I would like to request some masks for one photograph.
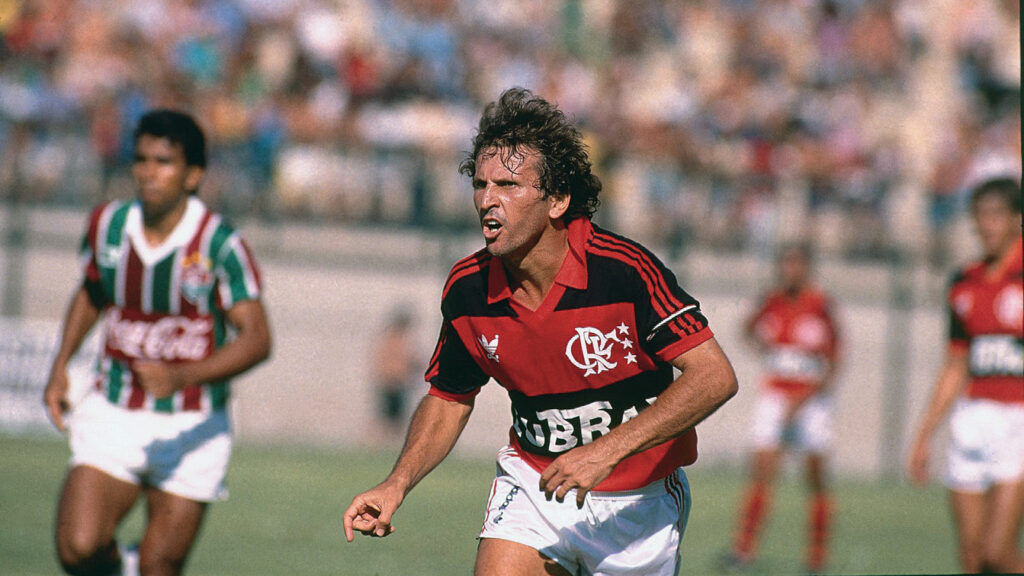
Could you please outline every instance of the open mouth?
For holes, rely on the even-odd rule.
[[[484,218],[482,221],[482,229],[485,239],[491,240],[496,237],[502,228],[502,224],[497,220],[493,218]]]

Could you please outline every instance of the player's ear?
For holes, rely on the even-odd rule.
[[[548,196],[549,208],[549,218],[554,219],[558,219],[562,217],[568,209],[570,201],[570,194],[551,194]]]
[[[185,190],[192,191],[197,190],[205,172],[203,168],[198,166],[191,165],[187,167],[185,177]]]

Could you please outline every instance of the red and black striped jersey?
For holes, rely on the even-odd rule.
[[[469,401],[491,377],[510,395],[513,420],[509,436],[523,458],[540,472],[558,455],[600,437],[650,406],[673,380],[672,360],[713,336],[696,300],[679,287],[673,274],[652,254],[638,243],[595,227],[583,217],[569,222],[569,251],[546,298],[536,310],[530,310],[513,299],[502,262],[482,250],[458,262],[451,271],[442,296],[443,325],[426,377],[433,395],[453,401]],[[679,466],[692,463],[697,457],[696,433],[692,430],[678,438],[624,460],[596,489],[606,491],[637,488],[665,476]]]
[[[825,378],[838,353],[839,338],[830,300],[822,290],[814,287],[805,287],[793,295],[781,290],[772,291],[761,299],[761,304],[748,321],[747,329],[764,348],[765,385],[785,393],[804,394],[813,391]]]
[[[986,263],[978,262],[959,272],[954,278],[950,288],[948,298],[951,352],[968,355],[970,379],[966,393],[969,398],[984,398],[1003,402],[1024,403],[1024,280],[1024,268],[1021,243],[1019,242],[993,271],[987,271]]]

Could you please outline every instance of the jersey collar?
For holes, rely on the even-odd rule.
[[[138,201],[134,202],[130,208],[125,225],[125,233],[131,240],[137,254],[144,264],[152,265],[160,261],[177,248],[188,243],[196,233],[206,211],[205,203],[193,196],[189,198],[185,211],[169,236],[159,246],[150,246],[143,236],[142,208]]]
[[[586,250],[593,236],[593,226],[589,219],[580,217],[573,220],[568,224],[568,233],[569,249],[563,262],[555,278],[554,282],[563,286],[582,290],[587,288],[588,280]],[[492,257],[488,273],[488,304],[493,304],[502,300],[509,299],[512,295],[505,272],[500,260]]]

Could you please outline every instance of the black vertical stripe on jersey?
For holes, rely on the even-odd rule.
[[[665,277],[670,276],[675,280],[674,274],[656,257],[645,248],[634,242],[610,232],[595,227],[594,239],[599,239],[609,245],[618,245],[628,252],[634,254],[640,265],[654,271],[657,279],[661,278],[662,282],[656,282],[655,286],[660,290],[670,313],[684,306],[669,289]]]
[[[644,290],[648,296],[648,302],[651,307],[655,309],[656,313],[659,317],[665,317],[672,312],[661,297],[660,299],[657,292],[657,284],[653,280],[649,272],[637,264],[636,260],[623,252],[614,248],[594,245],[591,250],[595,256],[616,260],[634,271],[644,284]]]
[[[442,296],[448,292],[453,284],[461,278],[455,278],[461,273],[475,266],[485,268],[484,263],[489,254],[482,250],[464,258],[456,263],[448,274],[448,278],[442,291]]]
[[[677,308],[665,294],[666,290],[658,280],[656,269],[652,272],[652,267],[640,260],[636,254],[630,252],[623,245],[610,243],[599,237],[595,236],[595,248],[621,256],[623,262],[634,268],[644,279],[646,284],[650,286],[650,298],[663,309],[661,313],[666,316]]]
[[[637,272],[644,284],[649,296],[648,303],[659,318],[665,318],[685,306],[673,294],[673,300],[680,302],[671,306],[666,306],[664,299],[658,300],[657,290],[664,292],[667,288],[667,283],[661,284],[656,281],[652,281],[649,267],[637,264],[636,259],[627,254],[623,254],[619,251],[608,247],[594,245],[592,248],[595,255],[617,261]],[[690,333],[686,330],[681,330],[677,318],[667,324],[668,331],[677,335]],[[690,299],[690,303],[700,305],[692,297],[684,292],[685,296]]]
[[[671,271],[660,268],[651,262],[643,262],[642,255],[630,250],[629,244],[619,243],[612,243],[600,236],[595,235],[595,244],[600,241],[602,245],[596,247],[621,255],[644,276],[652,291],[651,296],[663,309],[663,315],[666,316],[679,309],[684,305],[669,292],[663,276]]]
[[[445,328],[447,324],[442,322],[437,342],[434,351],[428,364],[427,370],[425,374],[425,379],[429,381],[437,371],[437,365],[441,350],[447,337],[447,332]]]
[[[432,364],[431,370],[427,376],[432,385],[443,391],[455,394],[468,394],[483,386],[489,378],[475,361],[458,335],[449,324],[445,321],[442,348],[438,352],[438,358],[443,354],[447,363],[443,379],[439,371],[433,368],[437,363]],[[453,331],[449,339],[448,330]]]

